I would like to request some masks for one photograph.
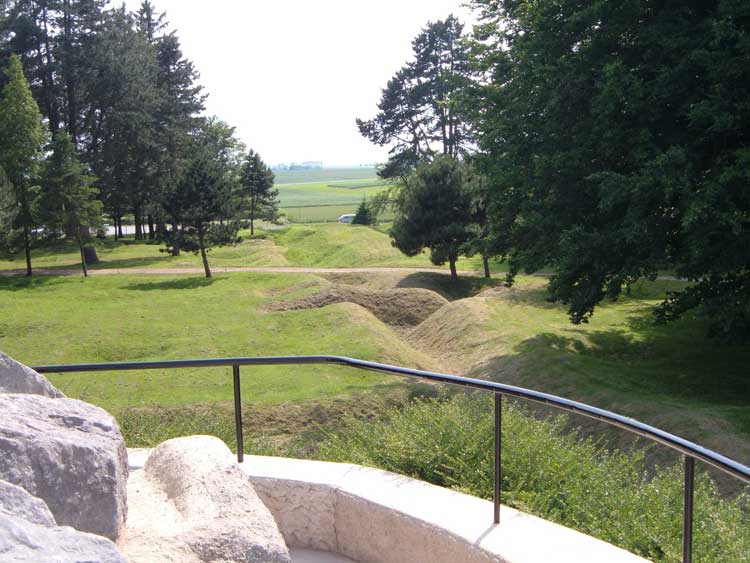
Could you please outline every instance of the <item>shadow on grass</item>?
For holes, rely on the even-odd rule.
[[[15,275],[11,276],[0,276],[0,291],[18,291],[39,289],[59,284],[65,283],[65,277],[53,276],[36,276],[28,277],[24,275]]]
[[[90,269],[95,270],[120,269],[135,268],[140,268],[155,264],[168,263],[170,257],[166,254],[152,256],[131,258],[127,259],[116,259],[112,260],[100,259],[100,261],[95,264],[90,264]],[[69,266],[65,266],[62,268],[69,268]]]
[[[460,277],[454,280],[448,275],[439,273],[425,272],[417,272],[408,275],[401,279],[396,286],[398,288],[418,288],[427,289],[438,293],[448,300],[452,301],[474,296],[483,290],[489,287],[495,287],[503,284],[500,279],[489,279],[477,277]]]
[[[137,291],[181,290],[192,289],[203,287],[208,287],[214,284],[219,279],[212,277],[213,278],[197,277],[173,279],[156,282],[150,282],[136,283],[123,286],[123,289]]]

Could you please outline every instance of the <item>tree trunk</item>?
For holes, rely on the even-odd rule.
[[[451,276],[452,279],[457,279],[458,277],[456,267],[456,259],[458,259],[454,256],[450,256],[449,259],[450,268]]]
[[[491,275],[489,263],[489,259],[487,256],[483,256],[482,258],[484,269],[484,274],[485,278],[491,278]]]
[[[134,214],[135,232],[135,240],[143,240],[143,221],[142,214],[140,206],[135,206],[133,210]]]
[[[179,223],[175,222],[172,227],[172,249],[171,256],[180,256],[181,250],[181,235],[179,229]]]
[[[26,262],[26,276],[32,276],[32,269],[30,247],[30,234],[28,225],[24,225],[24,242]]]
[[[122,221],[122,217],[121,215],[116,218],[117,224],[116,229],[119,234],[119,238],[121,239],[123,238]]]
[[[204,240],[204,234],[201,230],[199,233],[199,241],[200,251],[205,273],[206,278],[211,278],[212,276],[207,257]]]
[[[254,217],[252,214],[250,218],[251,224],[251,237],[254,236]]]
[[[79,241],[79,247],[81,259],[81,264],[84,277],[88,276],[86,261],[83,242],[80,238]]]
[[[148,214],[147,218],[148,226],[148,239],[150,240],[154,240],[155,238],[155,226],[154,219],[153,215],[149,214]]]

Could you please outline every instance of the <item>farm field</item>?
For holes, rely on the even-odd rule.
[[[317,169],[281,170],[273,170],[276,184],[305,183],[326,182],[348,180],[359,180],[377,178],[376,169],[371,166],[362,166],[360,167],[325,167]]]
[[[386,189],[387,185],[384,181],[377,178],[375,168],[362,168],[349,169],[324,169],[281,171],[275,171],[276,177],[275,187],[279,190],[280,209],[292,223],[335,222],[342,214],[353,213],[363,199],[372,197]],[[390,215],[380,218],[388,221]]]

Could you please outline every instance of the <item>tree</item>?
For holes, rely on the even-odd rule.
[[[470,66],[468,49],[463,36],[463,25],[452,15],[442,21],[430,22],[412,42],[414,58],[396,73],[383,90],[376,117],[368,121],[357,119],[357,125],[362,135],[379,146],[392,145],[389,161],[379,173],[385,178],[403,177],[419,162],[431,159],[434,154],[441,153],[457,157],[465,153],[472,142],[472,135],[464,101],[472,74]]]
[[[62,231],[67,238],[75,241],[79,249],[83,274],[88,275],[84,246],[91,238],[90,232],[101,225],[102,203],[97,199],[98,191],[93,185],[94,177],[85,174],[82,166],[77,156],[73,142],[67,134],[59,131],[54,137],[49,150],[51,154],[45,163],[41,193],[37,202],[39,220],[45,227]]]
[[[365,225],[373,225],[376,219],[366,199],[363,199],[359,206],[353,219],[352,220],[352,224]]]
[[[36,225],[32,212],[34,194],[33,187],[37,177],[45,139],[45,133],[39,109],[32,95],[29,85],[24,76],[20,59],[15,55],[11,55],[6,72],[8,81],[3,90],[0,102],[0,166],[3,170],[8,182],[12,187],[12,200],[14,204],[12,230],[19,231],[26,258],[26,274],[32,276],[31,255],[31,230]]]
[[[464,245],[473,237],[472,197],[466,185],[464,167],[460,161],[450,155],[439,155],[431,162],[419,164],[403,189],[391,232],[394,245],[408,256],[420,254],[424,248],[430,248],[430,260],[438,266],[449,261],[452,278],[457,278],[456,262]]]
[[[230,218],[232,197],[236,187],[236,162],[233,149],[236,143],[232,136],[234,130],[218,120],[209,120],[195,134],[190,146],[186,169],[174,186],[164,194],[163,206],[172,216],[172,225],[179,225],[179,230],[169,233],[166,249],[174,254],[173,246],[200,253],[206,277],[212,277],[206,252],[213,246],[238,243],[239,222],[234,221],[224,222]]]
[[[274,181],[274,175],[270,168],[262,161],[258,153],[250,149],[242,166],[241,179],[241,188],[240,193],[250,218],[251,236],[254,235],[254,219],[261,217],[275,218],[278,213],[278,189],[273,189]]]
[[[661,306],[662,319],[673,319],[696,307],[708,314],[710,332],[730,338],[750,338],[750,204],[748,193],[750,150],[750,65],[750,4],[730,1],[644,3],[634,0],[581,3],[546,0],[532,2],[473,0],[481,18],[478,60],[491,78],[481,94],[483,110],[478,123],[492,188],[490,218],[500,252],[509,256],[511,279],[516,272],[552,269],[550,297],[567,305],[572,322],[586,322],[602,299],[613,299],[639,278],[653,279],[664,267],[693,282],[689,289],[677,292]]]

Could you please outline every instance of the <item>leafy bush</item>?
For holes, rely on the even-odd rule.
[[[609,450],[600,443],[570,431],[566,416],[543,420],[532,417],[525,409],[506,401],[503,413],[502,491],[504,503],[581,531],[658,562],[677,562],[681,560],[683,484],[681,466],[659,468],[646,472],[643,449],[626,452]],[[492,495],[492,466],[493,420],[491,398],[460,395],[452,398],[420,399],[402,409],[391,408],[382,421],[349,420],[343,433],[329,435],[317,453],[317,458],[379,467],[490,499]],[[721,563],[750,561],[750,519],[746,493],[730,501],[721,497],[709,476],[698,472],[695,499],[694,549],[696,562]]]

